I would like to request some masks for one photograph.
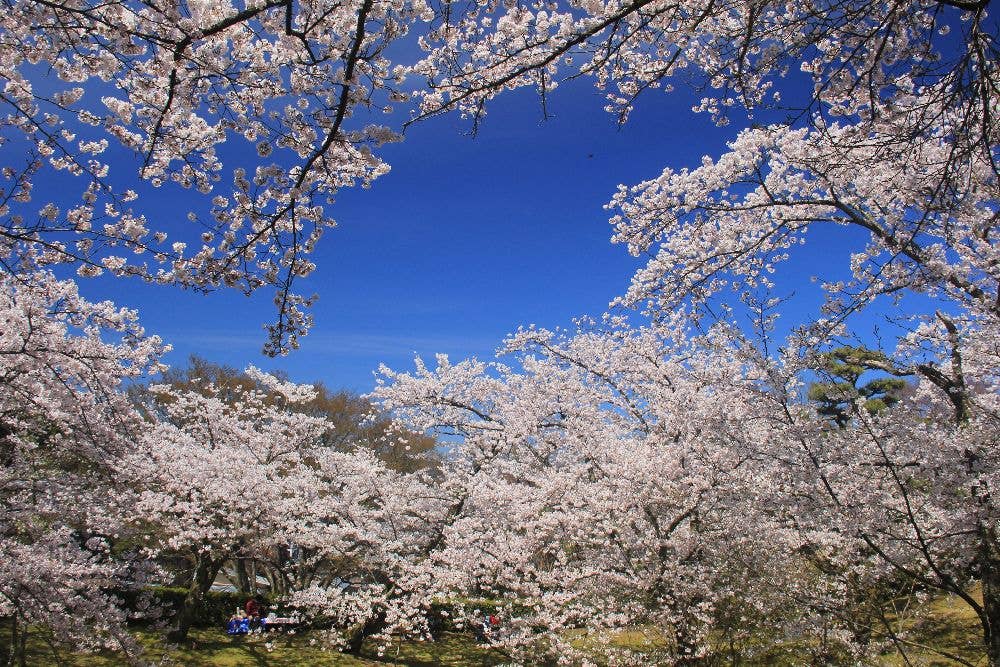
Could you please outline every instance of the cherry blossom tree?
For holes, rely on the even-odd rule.
[[[676,664],[710,652],[709,636],[745,631],[755,617],[767,617],[772,643],[813,635],[817,660],[857,660],[894,646],[905,652],[914,641],[899,623],[901,611],[893,605],[917,592],[946,592],[962,598],[981,617],[987,653],[991,635],[988,546],[981,531],[996,520],[989,495],[998,467],[990,443],[997,438],[996,381],[968,393],[971,417],[956,423],[952,399],[928,378],[894,404],[872,414],[860,398],[852,405],[853,421],[837,427],[819,408],[802,401],[808,372],[822,356],[790,347],[775,358],[763,355],[761,342],[722,322],[703,334],[684,336],[687,317],[679,312],[668,321],[634,329],[615,317],[566,336],[529,328],[510,338],[501,350],[512,363],[450,362],[441,356],[434,371],[419,362],[413,375],[383,369],[384,382],[374,393],[410,428],[425,428],[454,443],[442,486],[454,497],[434,560],[444,569],[454,597],[473,593],[505,600],[511,649],[546,652],[567,660],[592,658],[601,641],[582,649],[574,629],[586,628],[607,642],[609,630],[654,626],[669,638],[664,659]],[[969,590],[979,579],[987,594],[982,603]],[[880,355],[866,355],[872,365],[885,365]]]
[[[405,580],[420,577],[410,558],[430,517],[420,511],[429,492],[418,478],[390,470],[368,450],[341,451],[330,446],[326,436],[332,425],[326,418],[307,414],[302,410],[316,399],[315,387],[286,382],[251,367],[245,371],[249,384],[220,387],[202,383],[192,390],[159,384],[150,389],[158,398],[148,409],[161,417],[147,427],[132,460],[138,497],[133,506],[140,525],[148,527],[150,557],[181,556],[191,564],[186,578],[189,591],[170,638],[184,640],[196,609],[225,563],[238,558],[261,563],[287,603],[312,616],[321,615],[340,629],[378,617],[361,637],[381,632],[419,633],[431,583],[406,587]]]
[[[914,396],[891,409],[871,416],[859,399],[852,407],[855,425],[846,432],[818,434],[813,441],[825,450],[824,465],[817,468],[821,480],[833,472],[850,465],[851,474],[835,473],[841,482],[828,484],[825,498],[834,514],[851,505],[855,535],[877,559],[922,588],[948,592],[967,602],[981,622],[986,653],[992,665],[997,662],[996,535],[998,517],[991,493],[998,470],[993,444],[998,434],[995,326],[982,328],[966,321],[961,325],[941,314],[939,325],[915,332],[905,343],[919,343],[925,350],[933,341],[941,345],[942,359],[950,362],[946,371],[933,362],[887,369],[896,374],[915,373],[921,378]],[[977,580],[983,588],[982,602],[969,592]],[[994,341],[983,348],[984,339]]]
[[[840,434],[818,432],[800,442],[821,480],[832,526],[848,504],[853,536],[898,574],[925,586],[962,597],[979,616],[991,665],[1000,662],[997,608],[997,517],[988,493],[993,466],[983,448],[997,428],[995,407],[998,282],[994,229],[998,216],[995,31],[984,33],[985,4],[949,20],[949,8],[939,6],[907,14],[922,26],[922,42],[914,26],[883,40],[837,44],[833,38],[801,67],[814,78],[813,110],[806,125],[782,124],[746,129],[729,145],[729,152],[690,170],[667,169],[659,178],[620,191],[614,199],[616,238],[636,253],[650,251],[652,258],[636,275],[621,302],[646,305],[655,317],[684,301],[702,306],[731,290],[740,297],[774,286],[772,275],[814,226],[831,223],[863,232],[867,241],[849,256],[850,280],[824,283],[829,296],[821,318],[809,324],[809,347],[821,346],[844,332],[850,315],[887,295],[921,294],[937,302],[923,313],[903,310],[909,329],[885,362],[868,365],[896,376],[918,375],[928,405],[938,406],[934,429],[912,402],[875,419],[855,409],[856,428]],[[933,49],[934,36],[957,25],[962,34],[957,43]],[[982,605],[968,593],[968,572],[975,572],[985,591]],[[831,459],[854,471],[854,477],[830,471]],[[862,507],[877,508],[881,517],[860,511]]]
[[[134,400],[141,402],[171,401],[173,391],[195,393],[236,406],[248,395],[289,409],[322,420],[321,445],[344,453],[363,449],[370,450],[389,467],[400,472],[412,472],[437,465],[436,441],[421,434],[398,432],[390,419],[378,413],[368,401],[347,391],[332,392],[322,383],[313,383],[313,398],[306,402],[288,403],[283,396],[273,394],[259,380],[242,370],[214,363],[193,354],[185,367],[174,367],[162,373],[162,383],[172,386],[172,392],[163,393],[162,387],[155,392],[148,392],[144,386],[133,389]],[[266,578],[271,595],[281,595],[319,583],[320,587],[330,586],[338,575],[324,554],[313,553],[299,544],[257,552],[258,558],[266,554],[266,561],[237,555],[223,566],[222,574],[248,596],[257,592],[257,575]]]
[[[490,99],[508,89],[531,85],[546,97],[562,79],[590,75],[607,94],[609,107],[623,122],[643,92],[659,89],[670,92],[677,82],[694,85],[705,94],[694,111],[707,111],[727,123],[739,108],[753,110],[781,104],[827,116],[897,123],[896,130],[935,131],[942,108],[967,116],[955,136],[956,142],[979,153],[994,133],[992,106],[996,45],[995,21],[987,12],[989,1],[923,0],[917,4],[894,2],[876,4],[839,0],[804,3],[668,1],[638,1],[612,4],[577,2],[512,5],[508,3],[452,4],[434,20],[430,34],[420,40],[428,55],[412,69],[428,76],[431,90],[418,92],[425,115],[455,108],[477,119],[484,113]],[[800,70],[813,79],[811,94],[783,101],[781,80]]]
[[[620,321],[605,328],[591,324],[570,337],[536,329],[521,330],[502,347],[515,366],[467,361],[453,365],[440,356],[435,371],[419,362],[414,375],[383,370],[384,383],[374,393],[410,427],[432,430],[454,442],[444,484],[456,498],[435,560],[451,571],[453,586],[505,601],[506,642],[515,649],[550,652],[561,660],[591,658],[614,629],[655,626],[670,639],[662,659],[677,665],[698,660],[709,650],[708,632],[718,627],[716,612],[725,606],[751,616],[777,610],[778,593],[760,594],[793,571],[791,555],[802,539],[764,511],[768,480],[778,483],[771,470],[761,464],[770,415],[738,354],[702,355],[704,345],[720,346],[723,338],[688,339],[675,327],[632,329]],[[594,635],[594,646],[573,647],[578,627]]]
[[[0,614],[11,622],[10,644],[4,647],[6,661],[23,663],[27,629],[47,629],[56,640],[73,641],[80,648],[107,646],[127,650],[134,648],[123,626],[125,614],[114,594],[141,583],[147,568],[137,554],[122,553],[116,542],[128,511],[125,457],[141,423],[122,390],[122,383],[159,369],[158,358],[165,348],[157,337],[145,335],[132,311],[116,308],[110,302],[92,303],[81,297],[72,281],[60,281],[48,272],[27,267],[16,276],[0,275],[0,386],[0,450],[4,459],[0,495],[3,510],[0,526]]]
[[[205,291],[227,285],[249,293],[265,285],[277,289],[278,316],[265,349],[272,354],[289,350],[312,321],[303,309],[313,298],[293,293],[293,283],[314,270],[308,256],[324,230],[335,224],[323,207],[341,187],[368,183],[388,170],[372,149],[398,136],[381,124],[364,122],[365,109],[387,109],[407,96],[394,88],[398,77],[383,52],[430,9],[423,3],[362,0],[352,5],[324,2],[139,2],[7,2],[0,29],[4,79],[2,131],[5,153],[0,256],[32,249],[47,262],[68,262],[84,277],[107,272]],[[185,188],[205,196],[192,199],[191,211],[149,214],[139,195],[167,185]],[[78,192],[77,199],[54,199],[56,192]],[[222,150],[235,139],[240,148]]]

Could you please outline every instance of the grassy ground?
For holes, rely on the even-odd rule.
[[[380,657],[377,645],[366,645],[360,657],[349,656],[311,644],[309,634],[230,637],[219,629],[193,629],[188,640],[182,648],[164,645],[160,634],[149,631],[140,631],[135,634],[144,648],[143,661],[147,664],[192,667],[361,667],[400,665],[416,667],[447,666],[493,666],[511,662],[505,656],[477,645],[470,636],[446,632],[435,642],[406,641],[387,646]],[[123,664],[123,657],[114,653],[76,654],[63,651],[57,653],[36,637],[28,646],[28,665],[63,665],[70,667],[117,667]]]
[[[135,633],[144,650],[143,660],[150,665],[205,667],[365,667],[393,665],[417,667],[448,666],[488,667],[515,664],[510,658],[498,651],[479,646],[469,634],[444,633],[434,642],[402,641],[384,647],[380,656],[378,645],[366,645],[360,657],[348,656],[319,647],[309,634],[230,637],[219,628],[194,629],[183,647],[165,646],[160,633],[142,630]],[[985,665],[976,616],[966,605],[954,598],[939,598],[898,622],[897,630],[903,642],[909,664],[897,650],[888,652],[873,663],[879,667],[947,667],[964,664]],[[28,664],[34,666],[63,665],[70,667],[115,667],[124,664],[122,656],[108,653],[94,655],[54,652],[38,636],[29,641]],[[649,665],[662,664],[664,638],[655,630],[636,629],[616,634],[610,641],[610,647],[640,652],[647,656]],[[775,646],[752,661],[739,664],[784,667],[808,664],[807,647],[784,644]],[[581,636],[574,644],[583,649],[591,640]],[[718,663],[731,664],[727,659]]]
[[[986,664],[978,618],[971,608],[952,595],[934,600],[926,605],[917,616],[902,624],[905,630],[903,648],[911,664],[923,667],[931,667],[959,665],[964,661],[975,665]],[[906,662],[897,650],[895,654],[887,655],[883,664],[887,667],[904,667]],[[981,599],[981,591],[973,590],[973,596]]]

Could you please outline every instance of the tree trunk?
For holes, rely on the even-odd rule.
[[[235,561],[235,571],[237,582],[236,582],[240,592],[249,595],[253,593],[251,587],[249,573],[248,575],[246,564],[246,559],[242,558],[237,558]]]
[[[987,621],[983,624],[984,640],[989,667],[1000,667],[1000,545],[998,541],[996,531],[988,526],[983,525],[980,529],[980,572],[983,596],[983,608]]]
[[[190,628],[196,618],[198,610],[201,606],[206,594],[210,589],[222,565],[225,560],[215,560],[208,556],[198,555],[195,570],[186,596],[176,617],[177,627],[169,633],[167,637],[170,642],[177,643],[185,641]]]
[[[17,646],[17,658],[19,667],[26,667],[26,651],[27,631],[27,627],[23,627],[20,633],[19,640]]]
[[[9,646],[4,646],[0,647],[0,657],[2,657],[3,665],[10,667],[14,667],[17,663],[18,648],[19,644],[18,627],[18,613],[16,609],[11,618],[11,628]]]
[[[19,623],[20,619],[20,614],[15,610],[13,620],[11,621],[10,644],[10,656],[7,662],[8,665],[19,667],[26,667],[28,658],[28,627],[26,623]]]
[[[9,651],[3,650],[4,664],[13,667],[26,667],[26,653],[27,625],[20,623],[19,611],[16,610],[11,620],[11,630]]]
[[[702,644],[697,637],[693,637],[685,628],[677,628],[675,631],[675,638],[677,654],[672,664],[676,667],[686,667],[703,664],[704,662],[701,649]]]
[[[368,617],[364,623],[356,626],[350,631],[345,652],[352,655],[358,655],[362,648],[364,642],[367,638],[381,630],[384,626],[385,618],[385,613],[382,609]]]
[[[286,594],[289,587],[285,584],[286,577],[279,569],[272,564],[264,562],[260,565],[262,575],[267,581],[269,592],[272,598],[280,597]]]

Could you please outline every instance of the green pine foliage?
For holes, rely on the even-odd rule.
[[[817,412],[844,429],[852,420],[853,406],[858,401],[871,414],[877,414],[898,402],[907,382],[899,377],[879,376],[862,384],[861,379],[864,374],[871,371],[884,371],[890,367],[890,362],[882,352],[863,347],[843,346],[822,355],[819,373],[829,379],[824,382],[813,383],[808,389],[808,398],[817,404]]]

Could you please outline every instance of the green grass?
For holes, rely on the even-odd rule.
[[[951,659],[942,653],[950,654],[975,665],[986,665],[979,620],[974,611],[956,596],[945,596],[929,602],[912,618],[902,623],[903,637],[908,643],[903,644],[907,656],[912,664],[922,667],[943,667],[963,664],[957,660]],[[883,664],[887,667],[903,667],[907,663],[898,652],[885,655]],[[981,601],[981,592],[978,588],[972,591],[973,597]]]
[[[938,597],[923,605],[900,621],[896,630],[910,665],[914,667],[954,667],[966,663],[985,666],[986,660],[978,618],[973,610],[955,595]],[[658,628],[648,627],[615,632],[603,642],[598,638],[583,631],[575,631],[570,643],[577,649],[597,649],[604,644],[613,649],[625,649],[645,656],[651,664],[669,664],[663,656],[669,641]],[[754,657],[741,659],[738,664],[746,666],[797,667],[811,664],[812,654],[817,647],[812,640],[784,641],[775,642],[773,637],[762,635],[743,640],[741,647],[744,651],[752,648]],[[884,653],[874,657],[870,663],[871,667],[906,667],[907,663],[900,652],[891,648]],[[729,665],[733,662],[726,654],[726,647],[720,643],[717,654],[706,659],[705,665]],[[855,660],[846,654],[835,664],[850,664]],[[981,600],[981,592],[974,588],[971,595]],[[875,632],[879,640],[886,639],[884,632]]]
[[[147,664],[204,667],[362,667],[397,665],[420,667],[438,665],[494,666],[510,662],[505,656],[477,645],[470,636],[446,632],[435,642],[403,641],[389,644],[381,657],[375,644],[366,645],[360,657],[353,657],[312,644],[309,634],[230,637],[221,630],[209,628],[192,630],[188,641],[181,647],[165,645],[160,633],[142,630],[135,633],[144,650],[142,661]],[[39,638],[33,637],[28,646],[28,664],[33,666],[64,665],[68,667],[117,667],[124,664],[122,655],[109,652],[85,654],[62,651],[55,653]]]
[[[491,667],[515,662],[499,651],[478,645],[469,634],[444,633],[435,641],[396,641],[384,646],[381,656],[375,643],[366,644],[360,657],[349,656],[322,647],[317,640],[319,634],[272,635],[230,637],[219,628],[194,629],[184,646],[167,646],[160,633],[149,630],[135,630],[135,636],[144,649],[143,664],[200,667],[367,667],[395,665],[414,667]],[[985,665],[977,617],[960,599],[949,596],[935,599],[898,622],[897,631],[906,642],[905,649],[911,665],[922,667],[952,667],[963,663],[941,654],[950,654],[975,665]],[[600,651],[600,645],[644,654],[650,665],[665,664],[664,651],[668,641],[657,628],[637,628],[615,633],[604,642],[584,631],[574,631],[570,642],[578,649]],[[62,650],[56,653],[36,634],[28,643],[28,664],[34,666],[64,665],[68,667],[115,667],[125,664],[122,656],[114,653],[84,654]],[[784,667],[808,664],[811,646],[795,642],[771,643],[761,636],[756,658],[739,664]],[[879,667],[904,667],[907,663],[898,652],[890,650],[875,659],[873,665]],[[722,658],[719,664],[730,662]]]

